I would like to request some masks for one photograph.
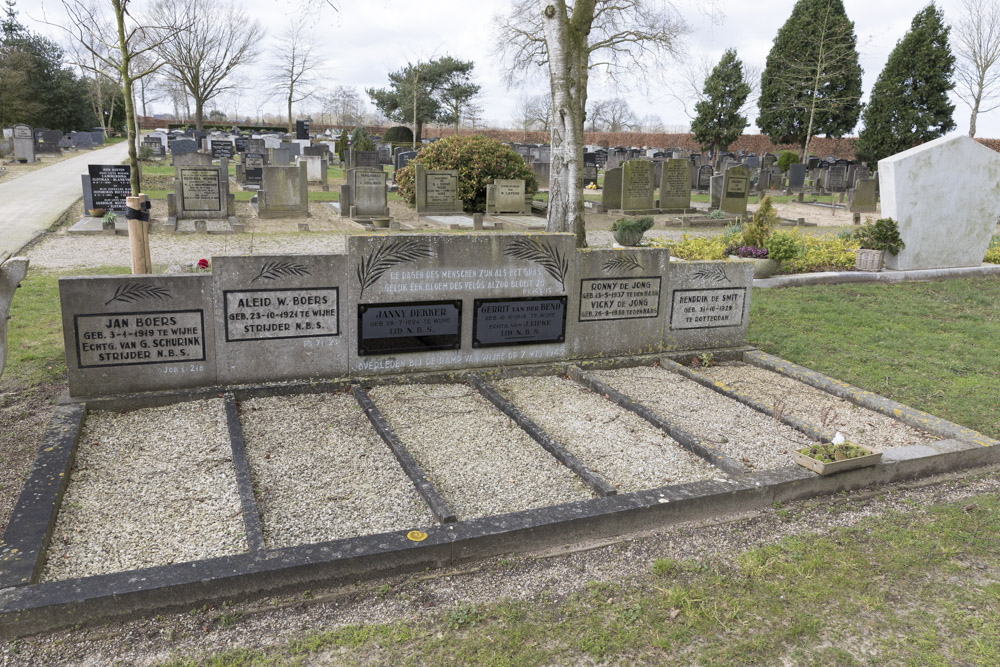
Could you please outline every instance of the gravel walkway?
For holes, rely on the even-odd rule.
[[[69,484],[54,530],[43,582],[203,559],[245,552],[247,547],[222,400],[214,399],[124,413],[93,412],[86,419]]]
[[[351,394],[336,394],[252,399],[241,403],[241,421],[267,548],[282,547],[434,525],[434,518],[389,449],[377,434]]]
[[[656,367],[638,367],[596,372],[593,375],[658,413],[669,421],[714,445],[718,450],[755,470],[775,469],[795,464],[790,454],[793,449],[805,447],[811,442],[807,436],[767,416],[672,372]]]
[[[504,415],[493,407],[472,388],[464,384],[422,385],[376,386],[369,394],[404,444],[461,521],[463,520],[547,506],[594,497],[589,488]]]
[[[852,442],[877,449],[884,449],[924,443],[939,439],[926,432],[913,428],[884,415],[858,406],[779,373],[742,363],[732,363],[701,370],[729,386],[756,399],[765,405],[799,417],[809,422],[843,434]]]
[[[684,449],[667,435],[641,418],[568,379],[552,376],[502,380],[492,383],[496,389],[551,436],[585,464],[623,492],[639,491],[663,486],[725,476],[707,462]]]

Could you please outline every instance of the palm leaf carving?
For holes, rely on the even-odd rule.
[[[637,259],[637,256],[633,253],[627,253],[612,259],[606,261],[602,267],[605,272],[617,270],[625,271],[636,270],[640,270],[643,268]]]
[[[702,267],[695,271],[693,275],[697,279],[704,279],[711,282],[722,283],[726,283],[731,282],[723,267],[715,263],[714,265]]]
[[[368,253],[367,257],[363,257],[357,267],[357,275],[362,293],[377,282],[390,268],[399,264],[433,256],[432,247],[424,240],[412,239],[401,239],[382,244]]]
[[[274,280],[280,278],[298,277],[310,275],[310,271],[304,266],[293,262],[284,261],[282,262],[266,262],[262,267],[260,273],[250,282],[255,282],[258,280]]]
[[[537,239],[529,237],[515,237],[503,252],[507,256],[529,261],[539,264],[554,278],[560,282],[561,287],[565,291],[565,278],[568,272],[568,259],[560,253],[557,247],[549,243],[544,243]]]
[[[132,303],[144,299],[154,299],[174,298],[167,289],[159,286],[147,283],[126,283],[118,286],[112,298],[105,303],[106,306],[115,301],[126,303]]]

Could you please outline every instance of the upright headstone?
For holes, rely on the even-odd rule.
[[[233,224],[239,224],[235,214],[234,195],[229,193],[228,165],[216,165],[210,164],[175,164],[174,193],[167,194],[168,219],[166,228],[173,231],[177,230],[181,221],[192,220],[206,220],[206,232],[231,232]],[[190,153],[211,159],[208,155]]]
[[[145,137],[141,143],[141,147],[149,150],[154,157],[165,157],[165,148],[162,142],[157,137]]]
[[[715,209],[719,209],[721,205],[723,188],[725,179],[725,175],[721,174],[716,175],[712,175],[710,179],[710,208]]]
[[[855,187],[849,190],[848,205],[848,209],[853,213],[875,212],[877,205],[877,191],[876,187],[877,183],[877,179],[862,179],[857,181]]]
[[[234,156],[235,152],[233,143],[229,140],[217,140],[213,139],[211,142],[211,154],[214,159],[219,159],[221,158],[230,159]]]
[[[709,165],[704,165],[699,167],[697,172],[698,174],[697,189],[701,191],[709,191],[711,187],[711,180],[714,174],[713,168]]]
[[[463,204],[458,193],[458,170],[430,170],[417,163],[415,170],[415,189],[416,193],[415,206],[418,215],[461,215],[463,211]]]
[[[291,151],[287,148],[275,148],[270,150],[270,164],[277,166],[289,166],[291,163]]]
[[[307,140],[310,138],[309,133],[309,120],[296,120],[296,139],[303,140]]]
[[[305,165],[289,166],[276,166],[268,165],[263,167],[262,187],[257,196],[250,200],[255,207],[259,218],[286,218],[309,217],[308,202],[308,181]]]
[[[604,182],[602,192],[602,204],[605,211],[616,210],[622,208],[622,167],[614,167],[605,171]]]
[[[550,170],[551,166],[549,161],[533,161],[530,166],[535,176],[539,189],[547,190],[550,185],[550,178],[551,174]]]
[[[256,153],[246,152],[243,157],[243,164],[244,188],[258,190],[262,185],[263,173],[263,169],[265,162],[265,156],[260,153]]]
[[[493,184],[487,186],[487,192],[486,215],[501,215],[505,214],[522,215],[527,214],[525,198],[525,181],[521,179],[496,179]]]
[[[584,155],[584,171],[583,178],[585,187],[592,184],[596,185],[598,181],[597,153],[587,152]]]
[[[622,211],[650,211],[654,209],[654,192],[655,184],[653,178],[653,164],[645,160],[629,160],[624,163],[622,175]]]
[[[806,171],[807,169],[806,165],[799,163],[789,165],[788,173],[788,187],[792,189],[796,189],[804,187]]]
[[[264,138],[254,137],[248,139],[247,143],[246,152],[260,154],[267,154],[267,143]]]
[[[12,139],[14,156],[15,160],[21,162],[32,163],[36,161],[34,148],[35,142],[33,131],[30,126],[23,124],[18,124],[13,127]]]
[[[686,159],[669,159],[664,163],[660,185],[659,209],[665,210],[685,212],[690,208],[691,200],[690,174],[691,170],[690,161]]]
[[[827,189],[832,192],[844,192],[847,188],[847,167],[843,165],[834,165],[828,170],[827,179]]]
[[[720,208],[723,212],[741,216],[746,213],[750,188],[750,180],[746,167],[737,166],[729,169],[725,174]]]
[[[236,152],[241,154],[247,152],[248,146],[249,146],[250,138],[245,136],[238,136],[233,139]]]
[[[197,143],[192,139],[176,139],[170,143],[169,147],[170,151],[173,155],[177,155],[197,152]]]
[[[84,191],[85,209],[102,209],[122,214],[126,211],[126,198],[132,195],[130,181],[131,169],[129,165],[88,165],[88,175],[84,177]]]
[[[378,219],[386,219],[390,216],[387,204],[387,172],[380,170],[363,169],[355,171],[353,180],[352,205],[350,209],[350,217],[355,220]]]
[[[358,151],[351,149],[349,151],[349,168],[359,168],[363,167],[376,168],[380,168],[377,151]]]
[[[91,148],[94,146],[93,135],[89,132],[78,132],[70,135],[70,137],[73,147],[78,149]]]

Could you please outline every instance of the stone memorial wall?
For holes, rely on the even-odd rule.
[[[549,363],[578,359],[737,346],[745,342],[752,276],[751,262],[671,262],[666,248],[576,250],[572,234],[505,234],[481,235],[359,235],[348,237],[348,254],[214,257],[211,275],[63,277],[59,279],[71,396],[95,396],[192,387],[327,378],[361,377]]]

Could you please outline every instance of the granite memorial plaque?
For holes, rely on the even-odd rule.
[[[235,149],[237,153],[246,153],[249,146],[250,138],[245,136],[236,136],[234,140]]]
[[[660,188],[659,208],[663,210],[680,211],[685,211],[690,208],[691,200],[691,172],[690,161],[683,159],[669,159],[663,165]]]
[[[235,153],[233,143],[229,140],[211,140],[211,152],[213,159],[217,159],[221,158],[232,159]]]
[[[218,212],[223,210],[222,189],[220,182],[220,174],[218,170],[189,167],[179,168],[182,202],[183,209],[190,211]]]
[[[472,342],[474,348],[565,342],[567,297],[557,297],[532,297],[513,299],[496,298],[475,300]]]
[[[659,314],[659,301],[662,276],[646,276],[648,277],[604,278],[581,279],[579,318],[579,322],[598,321],[613,321],[644,318],[656,318]]]
[[[747,168],[735,165],[725,172],[720,207],[723,212],[738,215],[746,214],[750,188],[750,181]]]
[[[458,350],[461,343],[461,328],[462,300],[358,304],[358,355],[387,354],[400,354],[441,350]]]
[[[622,203],[621,210],[626,211],[647,211],[654,209],[654,195],[653,164],[645,160],[628,160],[622,167]]]
[[[90,181],[92,208],[124,213],[126,209],[126,198],[131,196],[130,165],[88,165],[88,170]]]
[[[753,262],[748,261],[711,262],[705,261],[671,262],[668,283],[668,306],[670,311],[664,339],[664,350],[688,350],[733,347],[745,344],[753,279]]]
[[[743,323],[743,307],[747,288],[707,288],[709,289],[677,290],[673,292],[672,316],[670,325],[672,329],[694,329],[739,326]]]

